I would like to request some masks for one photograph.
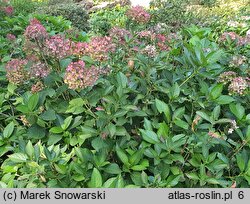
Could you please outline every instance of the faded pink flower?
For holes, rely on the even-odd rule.
[[[219,41],[223,42],[227,41],[228,37],[231,41],[235,41],[236,42],[237,46],[241,46],[247,43],[247,42],[246,38],[244,38],[240,36],[234,32],[224,32],[219,39]]]
[[[9,16],[13,14],[14,12],[14,8],[12,6],[8,6],[4,8],[4,13],[5,11],[6,15],[10,15]]]
[[[218,80],[218,82],[225,84],[227,84],[229,82],[233,80],[233,77],[234,79],[237,75],[236,73],[232,71],[227,71],[229,72],[225,72],[219,75]]]
[[[93,86],[100,76],[101,74],[105,74],[105,70],[100,69],[93,66],[92,66],[89,68],[85,67],[85,65],[84,61],[80,60],[79,61],[70,63],[66,70],[64,81],[68,85],[70,89],[81,89],[85,88],[89,86]]]
[[[30,68],[30,73],[32,77],[39,78],[45,78],[50,73],[50,69],[46,66],[47,65],[39,61],[34,63],[33,63]]]
[[[91,40],[86,46],[84,52],[85,55],[89,56],[93,59],[99,61],[106,61],[108,58],[108,53],[110,52],[114,52],[115,50],[115,44],[112,43],[112,38],[106,36],[104,37],[95,37],[91,38]]]
[[[148,30],[144,30],[144,31],[137,32],[138,37],[140,38],[144,38],[148,39],[153,40],[155,39],[155,35],[152,31]]]
[[[130,31],[127,30],[122,28],[117,27],[113,27],[109,32],[110,37],[115,39],[118,40],[119,43],[124,44],[125,42],[125,37],[132,38],[132,33],[131,35]]]
[[[78,42],[73,44],[72,45],[72,54],[80,56],[83,55],[85,50],[87,46],[87,43],[85,42]]]
[[[238,56],[236,55],[232,57],[232,59],[229,64],[230,67],[238,67],[245,63],[245,62],[247,58],[245,56],[239,55]]]
[[[40,81],[36,82],[38,83],[32,85],[31,89],[31,93],[34,93],[32,94],[42,91],[44,88],[44,84]]]
[[[247,88],[248,88],[248,84],[246,80],[242,77],[237,77],[233,79],[228,88],[230,96],[231,95],[244,95]]]
[[[146,54],[150,57],[155,57],[157,55],[157,51],[155,46],[151,45],[148,45],[141,51]]]
[[[36,19],[32,19],[31,21],[30,19],[30,25],[28,26],[27,27],[25,31],[24,35],[27,39],[34,40],[39,40],[44,39],[48,37],[48,34],[44,26]]]
[[[25,70],[25,66],[26,66],[28,62],[27,60],[19,59],[12,59],[7,63],[5,68],[7,73],[6,76],[9,82],[13,83],[14,84],[22,84],[29,76],[28,72]]]
[[[132,20],[138,23],[142,23],[141,24],[149,22],[149,21],[151,17],[151,15],[147,12],[145,10],[142,6],[136,6],[134,7],[133,7],[127,11],[126,15]]]
[[[56,57],[54,58],[60,59],[64,58],[72,54],[72,45],[73,43],[68,39],[59,34],[53,36],[48,39],[46,39],[45,43],[45,47],[44,49],[47,55],[51,57]]]
[[[16,36],[12,34],[8,33],[10,34],[7,34],[6,38],[10,41],[12,41],[16,40]]]

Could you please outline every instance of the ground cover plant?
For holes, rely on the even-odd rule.
[[[22,13],[18,4],[11,1],[1,0],[0,17],[0,161],[0,184],[1,188],[12,187],[26,188],[47,187],[111,187],[115,188],[132,187],[237,187],[241,188],[250,186],[250,75],[249,67],[250,43],[250,18],[245,1],[237,1],[242,4],[232,17],[224,17],[219,9],[220,1],[210,1],[205,5],[204,1],[192,2],[204,8],[218,9],[218,22],[207,17],[207,21],[195,13],[191,13],[187,4],[182,1],[158,1],[148,9],[138,6],[119,6],[89,13],[89,22],[83,15],[83,23],[80,27],[70,20],[80,17],[52,14],[48,12],[41,14],[38,10],[49,5],[57,6],[57,1],[36,3],[37,12]],[[161,5],[168,5],[169,12]],[[181,10],[178,17],[175,9]]]

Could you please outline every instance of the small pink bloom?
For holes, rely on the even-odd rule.
[[[6,38],[10,41],[14,41],[16,38],[16,36],[12,34],[7,34]]]
[[[100,107],[96,107],[96,110],[100,111],[104,111],[104,108],[99,106]]]
[[[14,12],[14,8],[12,6],[8,6],[4,8],[4,13],[5,11],[6,15],[10,15],[9,16],[13,14]]]

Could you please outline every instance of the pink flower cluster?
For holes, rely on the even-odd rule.
[[[248,78],[241,77],[237,77],[237,74],[235,72],[231,71],[227,72],[225,72],[220,75],[218,79],[218,82],[225,84],[225,85],[229,83],[228,90],[230,95],[245,95],[245,94],[247,90],[250,86],[250,84],[248,80]]]
[[[154,40],[155,45],[156,43],[157,48],[161,50],[162,51],[167,51],[171,48],[165,43],[170,42],[171,39],[166,36],[167,35],[161,34],[156,34],[153,32],[149,30],[145,30],[143,31],[137,32],[138,37],[141,39],[147,39],[151,41],[152,43]]]
[[[37,62],[35,62],[31,65],[30,70],[30,74],[32,77],[39,78],[44,78],[48,76],[50,72],[50,70],[46,65],[46,64],[39,61]]]
[[[73,44],[72,45],[72,54],[75,55],[79,56],[84,55],[85,51],[85,50],[87,47],[87,43],[85,42],[78,42]]]
[[[146,54],[150,57],[155,57],[157,55],[157,51],[155,46],[153,45],[148,45],[141,51]]]
[[[237,76],[237,75],[236,73],[232,71],[227,71],[229,72],[225,72],[219,75],[218,80],[218,82],[225,84],[229,83],[231,81],[233,81],[231,80]]]
[[[229,64],[229,67],[236,67],[236,68],[240,66],[245,63],[245,62],[247,58],[244,56],[238,55],[240,56],[235,55],[237,56],[233,56],[232,59]]]
[[[103,71],[100,69],[93,66],[92,66],[89,68],[86,67],[84,61],[80,60],[79,61],[70,63],[67,68],[66,71],[64,79],[64,82],[68,85],[70,89],[81,89],[89,86],[93,86],[98,79],[101,74],[105,73],[105,71]]]
[[[109,32],[109,36],[114,39],[116,39],[119,43],[124,44],[125,42],[125,37],[132,38],[132,33],[131,35],[130,31],[127,30],[122,28],[117,27],[113,27]]]
[[[44,47],[45,53],[49,56],[54,57],[58,59],[61,59],[72,54],[72,42],[68,39],[67,39],[61,35],[57,34],[59,35],[55,35],[47,39],[46,38],[45,45],[45,49]]]
[[[245,95],[245,92],[249,86],[249,85],[246,79],[242,77],[237,77],[233,79],[230,84],[228,88],[230,96],[231,95]]]
[[[234,32],[224,32],[219,39],[220,42],[224,42],[227,41],[228,37],[231,41],[235,41],[237,46],[242,46],[246,44],[249,44],[250,42],[250,38],[247,37],[249,36],[244,37],[240,36]]]
[[[12,34],[8,33],[10,34],[7,34],[6,38],[10,41],[12,41],[16,40],[16,36]]]
[[[166,43],[168,40],[166,36],[162,34],[156,34],[156,36],[155,36],[158,48],[162,51],[166,51],[170,50],[170,48],[167,44],[166,46]]]
[[[48,34],[44,26],[36,19],[32,19],[31,21],[30,19],[30,25],[28,26],[27,27],[24,34],[25,37],[30,40],[39,40],[44,39],[48,37]]]
[[[5,14],[11,16],[14,12],[14,8],[12,6],[8,6],[4,8],[4,10]]]
[[[115,45],[112,41],[112,38],[106,36],[104,37],[93,37],[89,43],[85,44],[84,45],[84,55],[90,56],[93,59],[99,61],[106,61],[108,58],[108,53],[110,52],[114,52],[115,50]]]
[[[142,39],[145,38],[143,39],[147,39],[151,40],[151,41],[155,39],[155,35],[152,31],[148,30],[142,30],[144,31],[137,32],[138,37]]]
[[[9,81],[14,84],[22,84],[29,76],[28,72],[25,70],[25,66],[26,66],[28,62],[27,60],[17,59],[12,59],[7,63],[5,67],[7,74],[6,74],[8,81]]]
[[[138,6],[133,7],[128,10],[126,14],[129,18],[138,23],[142,23],[141,24],[149,22],[149,21],[151,17],[151,16],[148,12],[147,13],[143,7],[138,5]]]

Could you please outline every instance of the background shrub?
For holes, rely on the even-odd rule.
[[[10,1],[12,6],[14,7],[15,11],[15,15],[22,14],[27,14],[31,13],[35,10],[40,6],[44,4],[46,2],[42,1],[38,1],[24,0],[12,0]]]
[[[40,13],[44,13],[48,15],[57,16],[62,16],[66,19],[71,21],[73,26],[84,31],[87,31],[89,28],[88,22],[89,16],[87,12],[81,5],[75,4],[71,3],[73,4],[59,4],[51,5],[39,8],[38,11]]]

